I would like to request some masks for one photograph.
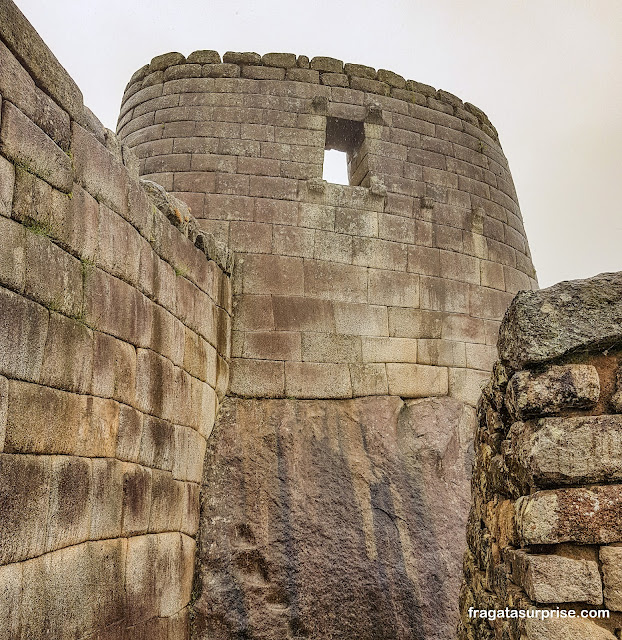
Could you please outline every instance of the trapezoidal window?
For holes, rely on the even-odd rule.
[[[362,161],[366,154],[362,153],[364,137],[364,129],[363,122],[354,121],[327,116],[325,149],[323,171],[323,179],[331,183],[358,186],[362,184],[368,172]]]

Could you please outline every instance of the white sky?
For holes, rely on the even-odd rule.
[[[156,55],[175,50],[187,55],[197,49],[296,53],[310,56],[323,55],[394,71],[406,77],[450,91],[483,109],[496,126],[515,181],[531,249],[541,287],[566,279],[589,277],[603,271],[622,271],[622,0],[319,0],[306,2],[279,0],[150,0],[16,0],[20,8],[84,92],[85,102],[108,127],[114,130],[122,93],[132,73]]]

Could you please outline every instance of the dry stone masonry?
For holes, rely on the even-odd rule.
[[[500,359],[478,405],[475,465],[472,482],[473,499],[468,528],[468,548],[464,564],[465,581],[461,593],[460,640],[619,639],[622,632],[622,490],[622,423],[619,400],[622,381],[622,275],[606,274],[585,281],[564,282],[542,291],[520,293],[510,305],[501,327],[499,343]],[[499,618],[493,622],[469,615],[469,609],[498,610],[513,609],[576,610],[576,619],[524,620]],[[610,610],[609,619],[581,619],[581,610]]]
[[[512,179],[495,130],[483,111],[451,94],[382,70],[323,57],[204,51],[160,55],[134,74],[124,94],[116,136],[83,105],[80,90],[13,3],[0,0],[0,619],[0,640],[292,640],[297,639],[438,640],[455,637],[477,399],[494,363],[499,322],[516,291],[537,288]],[[506,395],[517,420],[512,472],[522,493],[523,534],[531,545],[566,545],[577,526],[536,516],[560,502],[614,505],[618,461],[613,416],[587,416],[602,404],[603,383],[589,361],[533,370],[529,340],[502,356],[518,371]],[[606,602],[620,603],[615,532],[606,509],[585,527],[579,553],[514,545],[513,565],[531,599],[548,597],[558,586],[566,598],[598,601],[602,567]],[[543,415],[549,440],[559,437],[558,420],[572,420],[577,442],[599,432],[612,446],[583,459],[582,475],[592,483],[549,492],[575,462],[570,449],[551,462],[533,453],[544,447],[532,420]],[[326,149],[346,152],[350,185],[333,185],[321,179]],[[557,576],[575,570],[575,581],[538,581],[549,567]],[[608,378],[614,405],[622,406],[613,368]],[[581,329],[563,334],[570,350],[581,344]],[[530,496],[529,487],[545,478],[547,491]],[[615,321],[598,343],[609,344]]]

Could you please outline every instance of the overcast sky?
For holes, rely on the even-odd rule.
[[[310,56],[323,55],[394,71],[406,77],[450,91],[483,109],[496,126],[513,175],[540,284],[544,287],[561,280],[588,277],[601,272],[622,270],[622,0],[323,0],[306,2],[279,0],[149,0],[16,0],[20,8],[82,89],[86,103],[106,126],[114,130],[122,93],[132,73],[156,55],[175,50],[187,55],[197,49],[296,53]]]

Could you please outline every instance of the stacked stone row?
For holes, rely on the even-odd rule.
[[[172,199],[153,200],[139,182],[136,158],[83,106],[80,91],[14,5],[0,2],[0,469],[0,638],[13,640],[42,637],[107,639],[148,637],[169,640],[186,637],[199,509],[199,489],[206,443],[227,384],[231,297],[229,281],[230,256],[203,234],[195,233],[186,208]]]
[[[186,57],[176,52],[167,53],[156,57],[133,74],[125,90],[126,98],[143,88],[171,80],[187,78],[244,78],[262,80],[286,80],[353,89],[376,95],[391,97],[453,115],[481,129],[494,140],[499,140],[496,129],[482,110],[450,93],[413,80],[408,80],[396,73],[385,69],[376,70],[369,66],[349,63],[330,57],[319,56],[311,58],[291,53],[270,53],[262,55],[252,52],[227,52],[222,56],[215,50],[198,50]]]
[[[464,562],[465,580],[461,595],[460,640],[553,640],[558,638],[615,640],[622,625],[622,446],[620,436],[622,425],[622,353],[620,349],[620,332],[622,275],[606,274],[589,280],[563,283],[537,293],[519,294],[509,309],[500,331],[500,358],[478,406],[479,426],[476,435],[476,456],[472,484],[472,506],[467,533],[468,547]],[[545,609],[565,613],[543,620],[502,616],[491,622],[472,611]]]

